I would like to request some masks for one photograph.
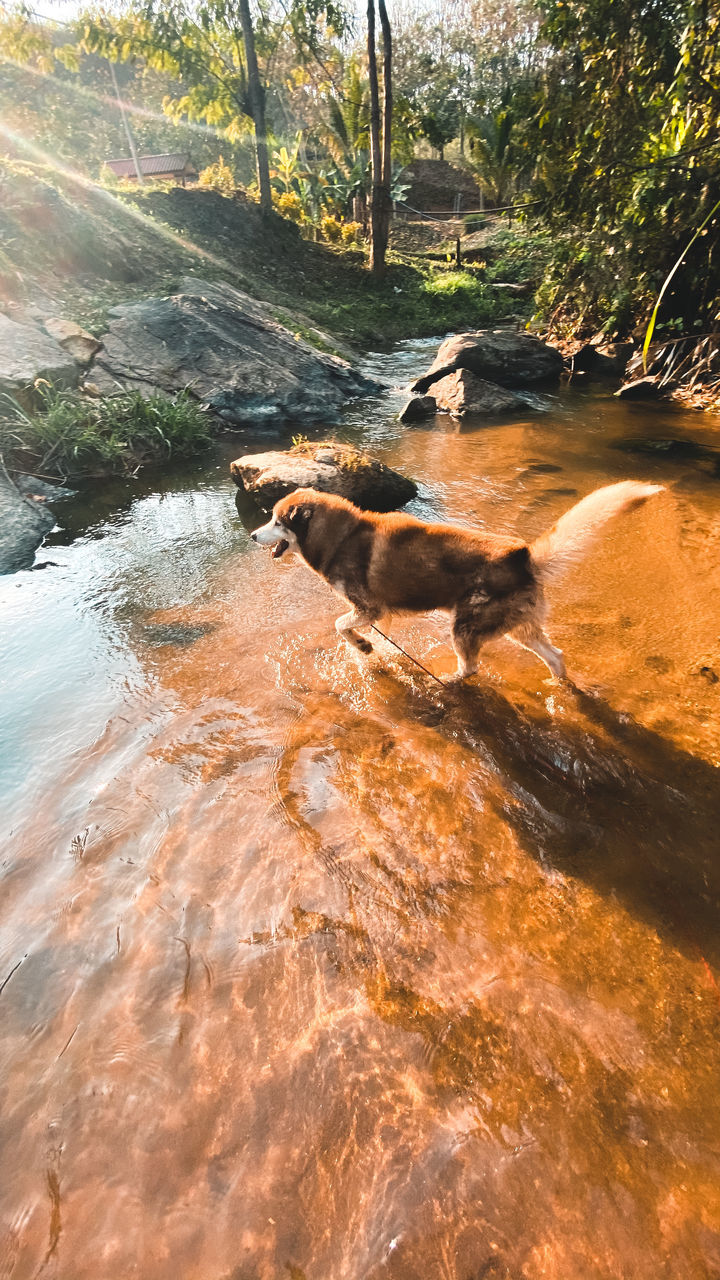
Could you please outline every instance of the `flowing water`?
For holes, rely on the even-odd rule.
[[[67,503],[34,571],[2,579],[2,818],[0,926],[0,1276],[73,1280],[482,1280],[593,1280],[597,1277],[690,1280],[720,1276],[720,786],[720,530],[716,421],[670,408],[624,405],[605,395],[570,389],[538,398],[522,419],[489,425],[446,418],[401,428],[396,390],[352,408],[337,429],[420,482],[416,513],[533,536],[592,488],[627,476],[663,482],[667,491],[609,527],[593,553],[554,588],[550,630],[578,687],[559,686],[534,657],[501,641],[486,647],[482,672],[465,687],[445,690],[380,639],[369,659],[337,642],[332,624],[342,606],[298,560],[274,562],[247,537],[259,514],[236,506],[226,464],[252,441],[229,437],[205,464],[113,486]],[[445,621],[395,620],[392,635],[442,679],[454,669]],[[432,343],[411,343],[371,367],[399,383],[427,366]]]

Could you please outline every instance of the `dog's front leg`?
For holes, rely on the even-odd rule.
[[[366,654],[373,652],[373,646],[367,639],[357,633],[354,628],[358,626],[368,627],[372,625],[373,619],[354,607],[350,612],[339,617],[335,623],[335,628],[340,636],[362,652]]]

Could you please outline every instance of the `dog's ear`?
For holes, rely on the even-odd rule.
[[[312,507],[307,504],[298,504],[290,507],[284,518],[284,522],[287,526],[297,537],[305,532],[312,516]]]

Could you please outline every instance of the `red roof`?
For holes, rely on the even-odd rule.
[[[145,176],[155,176],[165,174],[171,174],[195,171],[186,154],[180,153],[169,153],[169,154],[138,157],[141,174]],[[137,176],[134,161],[129,158],[124,158],[106,161],[107,165],[118,177],[132,177]]]

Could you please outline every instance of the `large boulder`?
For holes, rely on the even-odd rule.
[[[469,370],[461,369],[446,376],[433,384],[433,395],[438,412],[444,412],[459,416],[470,413],[486,416],[494,416],[499,414],[527,409],[526,402],[509,390],[480,378]]]
[[[49,334],[32,324],[19,323],[0,313],[0,391],[10,394],[27,402],[29,393],[37,379],[43,379],[50,383],[71,386],[77,382],[78,367],[74,359]]]
[[[563,358],[557,350],[531,335],[502,329],[457,335],[446,339],[441,345],[431,369],[411,386],[411,392],[423,396],[436,382],[459,369],[468,370],[486,380],[506,387],[527,386],[550,381],[557,381],[563,368]]]
[[[186,278],[175,295],[155,298],[116,307],[110,313],[109,331],[103,335],[103,349],[92,367],[92,382],[106,395],[133,388],[147,394],[158,391],[171,395],[185,390],[209,407],[220,419],[232,425],[261,425],[280,417],[296,419],[332,416],[352,397],[377,389],[377,384],[355,372],[344,360],[320,353],[273,319],[267,307],[227,284]]]
[[[6,574],[30,567],[33,563],[35,551],[56,521],[44,503],[24,498],[13,484],[0,473],[0,574]]]
[[[417,486],[410,480],[378,461],[350,446],[333,442],[299,445],[288,452],[276,451],[244,456],[230,464],[231,474],[238,487],[253,495],[262,507],[269,510],[281,498],[299,488],[311,488],[345,497],[363,509],[382,512],[393,511],[417,495]]]

